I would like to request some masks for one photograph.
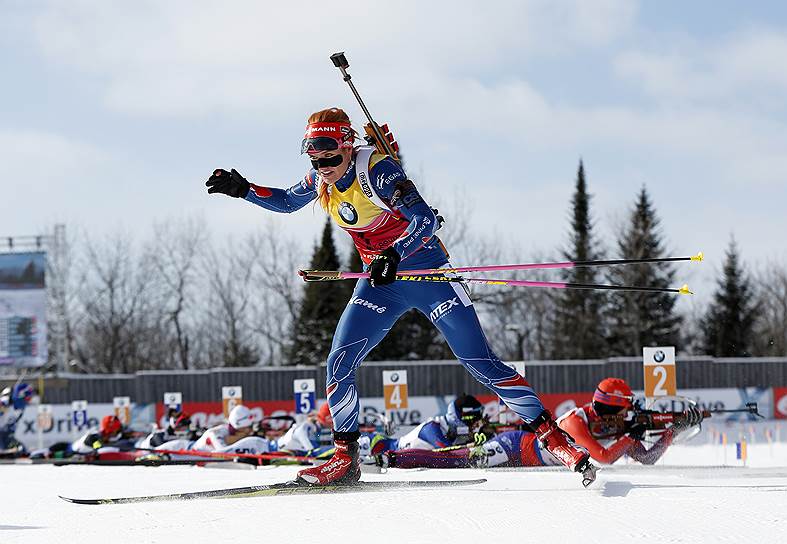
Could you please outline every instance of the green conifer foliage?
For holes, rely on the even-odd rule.
[[[732,238],[727,250],[722,275],[718,280],[718,287],[713,299],[702,321],[701,327],[703,332],[706,354],[718,357],[731,357],[752,356],[751,350],[754,344],[754,328],[758,308],[750,281],[741,264],[737,245]]]
[[[564,289],[555,292],[554,336],[552,347],[552,357],[556,359],[581,359],[605,357],[606,351],[602,311],[604,304],[604,294],[597,291]],[[593,225],[590,210],[590,196],[587,191],[584,166],[580,160],[572,204],[570,242],[563,254],[567,260],[593,260],[601,257],[593,232]],[[597,283],[597,270],[593,268],[575,268],[564,271],[564,281],[579,283]]]
[[[609,304],[606,311],[608,330],[607,337],[610,355],[637,356],[644,346],[678,345],[679,341],[679,329],[682,318],[675,313],[676,295],[668,293],[613,292],[609,296]],[[617,243],[618,258],[625,259],[663,258],[665,254],[659,227],[660,223],[647,190],[642,187],[624,230],[619,233]],[[606,276],[610,284],[660,287],[670,287],[674,281],[674,269],[670,263],[612,266]]]
[[[289,364],[317,365],[325,361],[329,353],[334,332],[340,316],[347,302],[347,292],[341,286],[341,282],[307,282],[305,286],[299,314],[294,324],[290,355],[288,359]],[[310,269],[339,270],[339,260],[332,233],[332,223],[329,216],[326,221],[319,246],[315,248],[310,264]]]

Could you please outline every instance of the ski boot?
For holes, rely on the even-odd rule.
[[[586,449],[576,445],[570,435],[558,427],[549,410],[544,410],[539,416],[530,423],[538,439],[554,457],[571,470],[582,474],[583,480],[583,486],[587,487],[595,481],[597,469],[590,461],[590,456]]]
[[[360,436],[360,432],[334,432],[335,453],[328,461],[321,465],[302,470],[297,475],[297,482],[313,485],[327,485],[331,484],[350,485],[357,483],[361,477],[358,440]]]

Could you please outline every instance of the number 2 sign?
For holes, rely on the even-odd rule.
[[[668,396],[673,396],[677,395],[676,379],[675,356],[675,348],[671,346],[669,347],[643,347],[644,389],[646,398],[650,399]]]

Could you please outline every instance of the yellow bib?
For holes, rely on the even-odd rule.
[[[393,215],[389,210],[381,208],[372,202],[368,196],[364,194],[356,176],[347,190],[342,192],[334,186],[329,189],[329,199],[327,211],[339,226],[347,230],[362,231],[378,226],[384,221],[385,217]],[[372,154],[369,163],[369,171],[378,162],[386,157],[384,155]]]

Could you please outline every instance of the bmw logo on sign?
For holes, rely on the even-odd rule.
[[[391,382],[398,382],[399,378],[399,376],[397,373],[393,373],[390,377]]]
[[[664,352],[661,350],[659,350],[655,352],[654,356],[654,360],[658,363],[660,363],[664,361],[666,356]]]
[[[344,222],[350,225],[354,225],[358,220],[358,214],[352,204],[347,202],[341,202],[338,212]]]

